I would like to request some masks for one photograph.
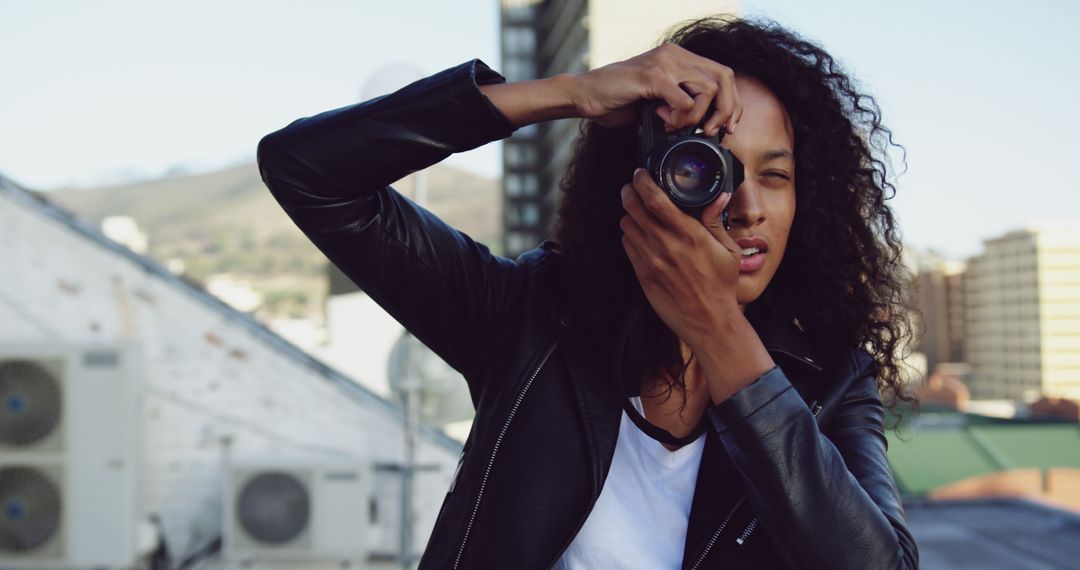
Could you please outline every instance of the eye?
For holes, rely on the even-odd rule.
[[[788,180],[791,178],[784,173],[772,171],[774,172],[766,172],[762,174],[763,176],[770,177],[783,180]]]

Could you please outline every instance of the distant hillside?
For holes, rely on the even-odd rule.
[[[128,215],[136,218],[141,227],[150,230],[152,240],[165,242],[213,233],[215,229],[236,230],[247,227],[258,241],[284,230],[296,229],[264,186],[254,164],[246,164],[215,172],[159,179],[136,184],[47,192],[49,197],[95,223],[110,215]],[[496,182],[450,166],[437,165],[425,171],[428,177],[428,208],[449,223],[490,246],[494,246],[499,234],[501,200]],[[413,192],[411,180],[407,178],[394,185],[397,190],[411,197]]]
[[[184,261],[188,276],[202,280],[213,274],[231,272],[253,282],[255,288],[267,294],[267,313],[299,316],[317,311],[325,294],[325,258],[300,232],[268,192],[253,163],[208,173],[170,177],[135,184],[46,192],[47,197],[95,224],[111,215],[131,215],[149,236],[150,256],[163,261],[174,257]],[[428,192],[427,207],[450,224],[491,247],[500,252],[501,200],[496,180],[483,178],[450,166],[438,165],[426,170]],[[413,198],[413,186],[411,176],[393,185],[398,191]]]

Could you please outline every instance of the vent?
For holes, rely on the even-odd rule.
[[[49,541],[58,532],[61,520],[62,506],[60,490],[52,480],[38,469],[20,466],[0,467],[0,534],[0,552],[17,553],[26,553]]]
[[[119,364],[119,354],[115,351],[109,350],[107,351],[87,351],[83,356],[83,364],[89,368],[98,367],[103,367],[116,368]]]
[[[58,379],[39,363],[25,360],[0,361],[0,443],[17,448],[32,445],[40,441],[54,431],[59,423],[61,412],[61,392]]]
[[[254,539],[268,545],[281,545],[289,542],[298,537],[308,525],[311,512],[311,500],[309,492],[302,482],[292,475],[281,472],[264,472],[252,478],[243,487],[239,494],[236,506],[238,519],[245,532]]]

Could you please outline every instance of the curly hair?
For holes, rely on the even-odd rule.
[[[886,201],[896,194],[889,177],[888,146],[896,146],[873,97],[859,92],[855,83],[824,49],[771,21],[712,16],[682,24],[663,39],[718,62],[767,86],[787,110],[794,127],[796,212],[783,261],[768,287],[747,309],[747,317],[796,316],[809,337],[819,344],[841,343],[863,347],[874,358],[876,378],[884,401],[892,408],[899,401],[916,403],[904,388],[902,352],[910,347],[913,332],[906,294],[911,277],[901,260],[902,244],[896,221]],[[554,234],[570,263],[577,312],[605,336],[615,334],[629,311],[645,298],[621,244],[619,220],[624,214],[617,190],[630,179],[639,162],[634,127],[607,128],[586,119],[563,178]],[[629,369],[662,376],[671,388],[685,389],[684,374],[690,361],[684,359],[678,340],[645,302],[645,314],[629,337],[626,353]]]

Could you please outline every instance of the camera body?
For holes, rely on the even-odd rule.
[[[725,133],[723,129],[714,137],[707,137],[702,130],[705,119],[698,126],[665,132],[663,121],[655,112],[661,101],[646,101],[641,104],[641,111],[638,132],[639,148],[642,164],[657,184],[682,211],[698,219],[704,209],[724,192],[733,193],[742,183],[744,176],[743,164],[727,149],[719,145]],[[723,227],[728,228],[728,215],[726,209],[722,215]]]

